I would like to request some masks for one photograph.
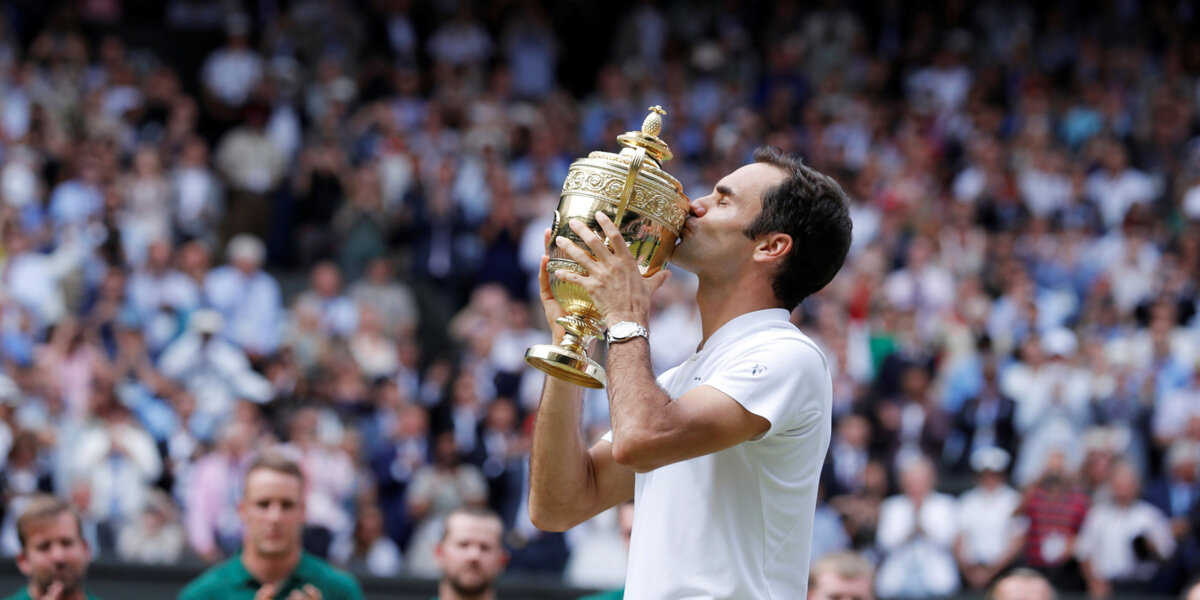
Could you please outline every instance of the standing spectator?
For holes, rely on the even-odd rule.
[[[1035,570],[1024,568],[1019,568],[996,581],[987,595],[987,600],[1056,600],[1057,596],[1055,590],[1044,576]]]
[[[180,384],[196,401],[196,425],[206,440],[217,421],[227,415],[237,400],[244,398],[264,403],[271,398],[272,391],[269,382],[251,368],[246,354],[219,335],[224,320],[213,310],[202,310],[194,312],[189,320],[187,332],[178,338],[161,353],[159,367],[163,376]]]
[[[1090,175],[1086,181],[1086,192],[1095,201],[1100,211],[1104,226],[1110,230],[1119,227],[1124,220],[1127,212],[1133,205],[1149,203],[1159,195],[1158,187],[1154,180],[1144,172],[1130,166],[1128,152],[1121,142],[1115,139],[1107,138],[1097,141],[1097,149],[1102,167]]]
[[[444,531],[434,550],[437,565],[442,574],[438,589],[438,600],[494,600],[496,596],[494,587],[496,579],[504,570],[508,557],[501,542],[504,532],[503,526],[499,518],[489,510],[478,508],[460,508],[446,515]]]
[[[1111,484],[1112,500],[1092,507],[1084,522],[1074,549],[1086,581],[1089,595],[1094,598],[1104,598],[1115,592],[1144,590],[1156,576],[1161,565],[1173,555],[1176,546],[1169,520],[1154,506],[1139,499],[1139,474],[1129,463],[1121,463],[1113,469]]]
[[[193,310],[199,307],[201,299],[200,287],[196,282],[172,266],[172,246],[167,238],[160,238],[149,243],[144,264],[129,277],[126,293],[128,304],[143,327],[150,350],[157,354],[178,334],[183,320]]]
[[[215,437],[216,446],[213,451],[196,460],[191,470],[191,476],[184,494],[184,523],[190,548],[202,559],[211,564],[234,552],[242,537],[242,526],[237,511],[237,501],[242,492],[242,481],[251,456],[254,432],[245,423],[230,421],[220,426]]]
[[[1041,477],[1026,489],[1022,503],[1016,513],[1028,519],[1028,530],[1022,555],[1024,564],[1044,574],[1056,588],[1081,589],[1082,583],[1073,557],[1077,546],[1077,537],[1089,507],[1089,500],[1067,469],[1065,454],[1057,449],[1049,454]]]
[[[955,417],[955,438],[961,445],[961,454],[953,462],[959,471],[965,471],[977,451],[989,448],[1002,449],[1010,458],[1016,450],[1018,440],[1015,428],[1016,403],[1001,392],[997,376],[996,360],[992,357],[985,357],[981,368],[983,381],[978,395],[966,401]]]
[[[187,585],[180,594],[180,600],[223,600],[248,597],[273,598],[282,595],[299,600],[362,600],[363,596],[359,583],[352,577],[304,551],[301,543],[305,512],[304,491],[305,479],[299,465],[278,452],[267,451],[250,465],[245,475],[243,495],[238,504],[238,512],[245,525],[241,553],[209,569]]]
[[[140,516],[152,486],[162,474],[162,460],[154,440],[134,419],[127,408],[118,400],[111,382],[101,381],[96,384],[92,400],[92,419],[66,444],[67,467],[71,482],[85,481],[92,492],[86,514],[98,521],[108,536],[114,535],[119,528]],[[101,536],[105,551],[111,548],[112,539]]]
[[[17,558],[17,566],[28,579],[28,584],[5,600],[98,600],[84,588],[88,564],[92,557],[90,544],[84,539],[80,517],[68,503],[56,497],[41,495],[33,498],[25,508],[16,525],[22,549]]]
[[[979,475],[979,485],[963,494],[959,502],[959,537],[955,544],[955,554],[966,584],[973,589],[983,589],[1016,559],[1023,545],[1022,524],[1013,516],[1021,501],[1020,494],[1005,483],[1005,471],[1011,462],[1008,453],[996,447],[985,447],[974,451],[970,464]]]
[[[256,100],[246,104],[242,111],[244,116],[242,125],[226,133],[217,146],[215,157],[215,164],[219,173],[223,176],[229,189],[228,212],[224,222],[223,238],[228,239],[237,234],[247,233],[265,238],[272,223],[272,209],[273,195],[285,174],[287,157],[266,128],[271,108],[264,102]]]
[[[204,281],[204,296],[207,303],[225,317],[225,336],[239,346],[253,359],[273,353],[279,344],[282,324],[282,307],[279,287],[274,277],[262,270],[265,253],[265,247],[259,238],[249,235],[239,235],[230,240],[226,251],[228,263],[209,272]]]
[[[319,550],[322,555],[328,551],[328,544],[334,538],[350,532],[354,525],[347,510],[355,482],[356,469],[344,451],[320,438],[318,434],[318,427],[321,416],[316,408],[308,407],[301,409],[291,416],[288,429],[288,443],[280,449],[287,452],[300,466],[305,476],[306,485],[305,490],[306,523],[309,527],[308,538],[316,541],[310,549]]]
[[[249,45],[250,22],[246,14],[235,14],[228,17],[225,27],[227,37],[225,45],[212,52],[205,61],[201,76],[210,109],[220,117],[224,117],[244,104],[263,75],[262,59]]]
[[[828,555],[817,561],[810,570],[808,600],[874,600],[874,569],[870,563],[860,555],[852,552],[842,552]]]
[[[204,139],[197,135],[191,135],[184,142],[171,176],[174,204],[173,211],[176,239],[196,239],[212,245],[216,243],[219,224],[225,212],[224,191],[218,178],[211,167],[208,146]]]
[[[877,544],[882,556],[876,587],[879,596],[897,598],[923,598],[953,594],[959,589],[959,578],[952,549],[958,532],[958,508],[953,497],[934,491],[936,470],[928,458],[914,458],[901,467],[900,480],[901,494],[887,499],[881,508]]]

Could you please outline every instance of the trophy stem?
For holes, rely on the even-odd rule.
[[[544,344],[532,346],[526,353],[525,359],[528,364],[550,375],[577,385],[594,389],[604,389],[606,380],[605,370],[598,363],[587,356],[585,345],[600,333],[600,324],[594,319],[573,315],[557,318],[558,323],[567,331],[559,345]]]

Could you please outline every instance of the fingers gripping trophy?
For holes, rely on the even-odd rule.
[[[597,151],[573,162],[564,181],[558,207],[555,212],[547,249],[549,286],[554,298],[567,314],[555,321],[566,330],[561,343],[532,346],[526,353],[526,362],[553,376],[581,386],[597,389],[606,387],[605,369],[587,355],[587,346],[604,331],[606,326],[587,292],[582,287],[559,278],[556,273],[564,270],[587,274],[585,270],[558,247],[554,240],[560,235],[574,242],[582,242],[570,227],[571,220],[579,220],[600,236],[605,237],[595,218],[597,212],[604,212],[619,229],[644,276],[653,275],[667,263],[689,212],[689,199],[683,194],[681,183],[661,168],[662,163],[673,158],[668,145],[659,138],[665,112],[660,106],[653,106],[639,131],[626,132],[616,138],[623,148],[618,154]]]

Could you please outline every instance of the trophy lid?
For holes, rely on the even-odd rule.
[[[650,113],[644,120],[640,131],[631,131],[618,136],[618,142],[626,148],[621,154],[634,151],[638,148],[645,148],[647,156],[653,158],[655,162],[660,165],[663,161],[670,160],[673,156],[667,144],[658,137],[663,125],[662,116],[667,114],[661,106],[656,105],[649,108]]]

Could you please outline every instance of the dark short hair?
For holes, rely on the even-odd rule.
[[[257,470],[268,470],[292,476],[299,480],[302,488],[305,484],[305,476],[299,464],[278,448],[265,450],[260,453],[247,469],[244,476],[244,484],[248,482],[251,475]]]
[[[830,177],[804,165],[801,159],[770,146],[758,148],[754,155],[755,162],[773,165],[785,171],[787,178],[763,192],[761,214],[745,229],[744,234],[752,239],[774,232],[784,233],[792,237],[792,248],[779,267],[771,286],[777,298],[789,311],[810,295],[824,288],[836,275],[843,265],[850,247],[852,224],[849,214],[847,197],[839,184]]]
[[[481,506],[465,505],[454,509],[448,514],[443,521],[443,528],[441,540],[444,541],[449,531],[449,525],[454,516],[462,515],[493,520],[501,526],[501,541],[502,543],[504,526],[502,518],[492,509]]]
[[[988,589],[985,596],[985,600],[995,600],[997,588],[1004,582],[1011,579],[1022,579],[1032,581],[1043,581],[1051,591],[1051,599],[1057,598],[1057,592],[1046,577],[1038,571],[1027,567],[1019,567],[1010,571],[1006,574],[996,579]]]
[[[30,529],[35,523],[42,522],[55,518],[63,514],[70,514],[74,519],[78,536],[83,539],[82,523],[79,515],[73,506],[66,501],[56,496],[45,494],[38,494],[31,497],[18,519],[16,524],[19,541],[22,549],[25,549]]]

